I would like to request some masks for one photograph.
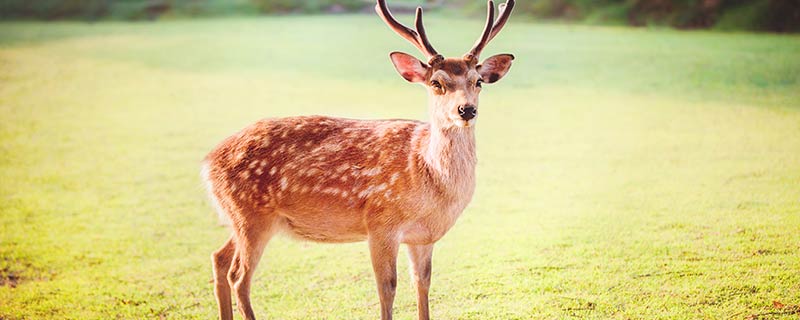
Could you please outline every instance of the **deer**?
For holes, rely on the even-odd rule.
[[[251,281],[266,245],[275,234],[281,232],[297,239],[324,243],[367,242],[379,297],[381,320],[390,320],[397,285],[396,262],[400,244],[407,246],[411,274],[417,294],[418,319],[430,320],[428,300],[432,270],[433,245],[449,231],[471,200],[475,190],[476,144],[475,132],[478,110],[478,97],[483,84],[496,83],[509,71],[514,55],[498,54],[479,62],[481,52],[506,24],[515,2],[511,0],[499,5],[497,19],[493,0],[488,0],[486,24],[480,37],[463,57],[445,58],[433,48],[425,32],[420,6],[415,11],[415,31],[394,19],[384,0],[377,0],[375,11],[389,27],[420,50],[428,60],[424,62],[407,53],[391,52],[389,57],[397,71],[406,81],[423,85],[428,94],[428,121],[400,120],[359,120],[322,116],[304,116],[263,119],[226,138],[204,158],[201,173],[212,203],[223,222],[231,227],[231,237],[211,255],[215,293],[220,319],[233,319],[232,295],[235,295],[238,311],[244,319],[256,319],[249,296]]]

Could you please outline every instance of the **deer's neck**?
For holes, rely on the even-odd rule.
[[[439,184],[453,187],[457,184],[464,184],[464,187],[472,187],[474,183],[474,176],[476,161],[476,156],[474,127],[464,128],[442,128],[431,122],[427,141],[423,140],[423,147],[420,151],[425,165]]]

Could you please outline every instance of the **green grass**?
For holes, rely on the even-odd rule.
[[[473,202],[450,233],[436,245],[431,304],[436,319],[742,319],[755,313],[770,319],[797,319],[791,307],[774,308],[773,300],[791,306],[800,302],[800,37],[786,36],[540,25],[512,21],[487,50],[514,53],[518,59],[506,79],[484,89],[478,131],[478,188]],[[212,318],[217,310],[213,300],[209,254],[224,242],[229,232],[217,225],[198,177],[200,159],[220,140],[261,117],[306,114],[323,114],[363,118],[424,118],[426,97],[420,88],[403,82],[389,63],[387,53],[395,49],[417,53],[373,16],[339,16],[227,19],[149,23],[0,23],[0,282],[0,319]],[[322,245],[279,238],[269,245],[254,282],[253,297],[258,316],[273,319],[376,319],[379,306],[365,244]],[[479,34],[482,22],[431,17],[428,30],[438,49],[451,56],[465,51]],[[395,315],[400,319],[413,319],[417,307],[402,257]]]

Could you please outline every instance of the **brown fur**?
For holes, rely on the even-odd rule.
[[[444,198],[440,206],[462,208],[471,192],[471,182],[466,186],[468,190],[451,190],[449,178],[472,179],[474,166],[474,136],[470,133],[436,132],[442,145],[430,146],[430,124],[404,120],[363,121],[315,116],[262,120],[222,142],[207,158],[208,178],[213,188],[213,194],[237,229],[250,222],[252,211],[280,215],[280,229],[300,238],[321,242],[345,242],[366,240],[369,223],[383,224],[418,217],[422,199]],[[422,238],[406,237],[405,242],[426,244],[439,239],[452,223],[438,220],[411,219],[423,222],[428,231]],[[453,157],[456,151],[467,159],[436,164],[440,169],[430,168],[422,152],[435,147],[443,158]]]
[[[432,66],[432,70],[442,70],[451,75],[456,76],[461,76],[465,75],[470,66],[469,65],[470,61],[462,59],[456,58],[446,58],[441,64]],[[474,64],[471,65],[474,67]]]
[[[446,233],[466,206],[473,193],[475,158],[473,128],[437,129],[426,123],[404,120],[362,121],[315,116],[262,120],[225,140],[207,156],[205,166],[206,177],[213,198],[230,221],[235,233],[229,242],[213,255],[221,317],[228,320],[230,287],[236,288],[241,311],[247,318],[252,312],[247,299],[250,278],[268,238],[276,231],[283,231],[297,238],[320,242],[345,242],[369,240],[377,274],[389,279],[383,285],[382,298],[392,292],[395,285],[394,264],[398,243],[404,243],[424,248],[431,245]],[[428,271],[423,273],[423,280],[430,278]]]
[[[381,305],[381,320],[391,319],[396,283],[396,259],[400,243],[408,245],[412,273],[417,290],[419,319],[429,320],[428,300],[433,244],[451,228],[471,199],[475,188],[475,119],[462,120],[458,107],[470,106],[477,109],[479,92],[478,79],[490,74],[504,75],[514,57],[499,55],[487,59],[481,68],[473,59],[453,58],[434,59],[430,66],[405,53],[392,53],[392,60],[401,75],[409,81],[425,84],[429,94],[429,122],[405,120],[357,120],[318,116],[308,116],[261,120],[220,143],[205,159],[202,173],[211,198],[223,220],[229,221],[233,231],[230,239],[212,255],[216,295],[221,319],[232,319],[231,296],[235,295],[239,311],[245,319],[255,319],[249,296],[251,279],[265,247],[275,233],[282,232],[303,240],[332,243],[368,240]],[[432,88],[431,80],[441,81],[442,89]]]

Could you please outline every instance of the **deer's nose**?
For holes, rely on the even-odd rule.
[[[473,106],[471,105],[467,105],[465,106],[461,106],[458,108],[459,114],[462,119],[467,121],[472,119],[476,117],[477,113],[477,109]]]

